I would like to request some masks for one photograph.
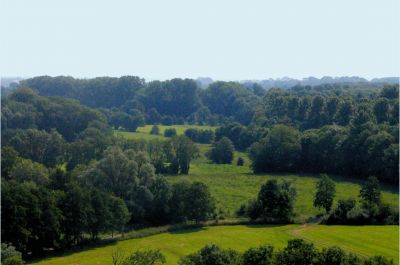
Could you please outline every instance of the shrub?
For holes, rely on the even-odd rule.
[[[168,128],[170,129],[166,129],[164,132],[164,136],[167,137],[172,137],[177,135],[176,129],[174,128]]]
[[[229,164],[232,162],[234,149],[232,142],[231,142],[228,138],[224,137],[222,139],[214,143],[213,146],[208,155],[211,160],[215,163],[220,164]]]
[[[242,257],[242,265],[272,265],[273,263],[273,247],[271,246],[261,246],[257,248],[251,248],[249,249],[245,252],[244,253]]]
[[[240,156],[237,160],[237,166],[243,166],[244,164],[244,159],[241,157]]]
[[[215,136],[214,131],[212,130],[203,130],[192,128],[190,128],[185,131],[185,136],[186,136],[192,140],[192,141],[200,143],[210,143],[214,140]]]
[[[213,244],[205,245],[201,250],[196,253],[186,256],[185,256],[179,261],[179,265],[232,265],[239,264],[240,259],[240,255],[236,251],[230,250],[224,250]]]
[[[150,132],[151,135],[159,135],[160,131],[159,127],[157,125],[153,125]]]
[[[317,253],[312,243],[307,243],[301,239],[294,239],[288,241],[287,247],[285,247],[282,251],[277,253],[276,260],[276,264],[285,265],[294,265],[313,264],[313,260]]]
[[[388,260],[387,258],[380,256],[375,256],[369,259],[364,262],[364,265],[392,265],[394,264],[392,260]]]

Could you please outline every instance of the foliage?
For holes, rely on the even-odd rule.
[[[247,215],[253,220],[258,218],[262,218],[264,222],[269,223],[283,223],[292,222],[292,218],[294,217],[294,203],[296,192],[289,182],[285,182],[279,183],[275,180],[269,180],[262,186],[259,192],[256,200],[250,202],[247,208]]]
[[[256,225],[221,225],[200,228],[196,227],[173,230],[162,230],[167,232],[150,236],[144,232],[151,229],[134,230],[140,238],[117,241],[115,245],[100,247],[86,251],[77,251],[70,254],[57,257],[53,257],[32,262],[36,265],[51,265],[72,264],[78,262],[83,265],[98,264],[111,264],[110,255],[115,248],[120,249],[121,252],[130,253],[137,250],[152,249],[159,249],[166,257],[167,264],[177,264],[181,257],[195,253],[203,246],[212,242],[219,246],[223,246],[222,250],[230,248],[244,254],[248,248],[257,248],[261,245],[269,244],[274,247],[274,255],[287,246],[287,241],[294,238],[292,234],[296,233],[314,243],[318,251],[317,256],[327,246],[340,246],[347,256],[345,265],[362,265],[364,258],[358,258],[362,263],[350,262],[355,259],[355,255],[371,258],[372,255],[379,255],[398,261],[398,226],[339,226],[309,225],[305,227],[297,225],[274,226]],[[162,227],[150,228],[159,231]]]
[[[151,129],[150,134],[155,135],[159,135],[160,131],[158,126],[157,125],[153,125]]]
[[[170,129],[166,129],[164,132],[164,136],[167,137],[172,137],[177,135],[176,129],[174,128],[168,128]]]
[[[224,137],[226,137],[230,139],[234,145],[236,149],[241,150],[245,150],[249,147],[255,142],[266,136],[268,130],[265,128],[257,126],[250,126],[246,127],[238,123],[227,123],[216,129],[215,134],[215,140],[217,141]]]
[[[88,128],[90,124],[96,121],[102,123],[106,123],[106,117],[97,111],[81,105],[77,102],[69,99],[48,97],[43,97],[38,95],[30,89],[20,88],[6,98],[2,100],[2,130],[13,129],[32,129],[36,128],[50,133],[53,128],[68,141],[74,140],[78,134]]]
[[[281,252],[277,253],[276,262],[277,264],[288,265],[295,265],[312,264],[313,260],[316,255],[316,251],[312,243],[307,243],[301,239],[292,239],[294,240],[289,240],[287,245]]]
[[[209,154],[208,155],[209,157],[212,161],[213,162],[217,164],[229,164],[232,162],[233,158],[234,148],[232,143],[227,137],[223,137],[218,141],[214,142],[211,149]]]
[[[121,265],[151,265],[164,264],[166,261],[164,255],[158,250],[144,250],[142,251],[136,251],[134,252],[129,256],[122,261]]]
[[[320,207],[324,208],[326,212],[329,212],[331,209],[335,195],[336,190],[335,189],[335,183],[325,174],[323,174],[317,184],[317,190],[314,199],[314,206],[316,207]]]
[[[218,265],[230,265],[239,264],[239,254],[232,250],[223,250],[214,244],[210,244],[205,246],[196,253],[183,257],[178,264],[183,265],[211,265],[209,264]]]
[[[15,247],[10,244],[5,243],[1,243],[1,264],[12,265],[22,265],[24,264],[21,253],[15,249]]]
[[[249,151],[249,156],[252,161],[252,168],[255,173],[266,172],[293,172],[297,168],[300,157],[301,146],[300,143],[300,134],[298,130],[284,125],[275,125],[270,131],[267,137],[252,145]]]
[[[237,160],[237,164],[236,162],[237,166],[243,166],[244,164],[244,159],[241,157],[240,156]]]
[[[379,182],[375,177],[370,177],[362,186],[360,193],[362,205],[360,206],[356,204],[355,200],[339,200],[337,207],[330,214],[325,221],[327,224],[398,224],[398,212],[381,202],[381,194]]]
[[[360,197],[362,198],[365,205],[365,206],[369,208],[374,206],[372,205],[379,205],[381,202],[381,193],[378,179],[372,176],[367,179],[367,180],[362,186],[362,187],[360,191]]]
[[[274,250],[272,246],[261,246],[257,248],[251,248],[245,251],[242,256],[242,260],[241,264],[244,265],[272,265],[273,263],[273,250]]]
[[[172,168],[172,172],[176,174],[177,173],[186,175],[189,173],[190,165],[191,160],[197,157],[199,152],[198,148],[194,145],[192,141],[185,136],[181,135],[179,136],[173,137],[170,141],[166,143],[165,147],[166,151],[167,161],[171,163]]]
[[[202,143],[207,144],[205,143],[210,143],[214,140],[215,136],[214,131],[210,129],[206,130],[202,130],[194,128],[190,128],[185,131],[185,136],[186,136],[193,141],[198,143]]]

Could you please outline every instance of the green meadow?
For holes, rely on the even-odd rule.
[[[260,225],[227,225],[175,230],[145,237],[118,241],[110,245],[41,260],[33,263],[39,265],[102,265],[111,264],[111,254],[113,250],[118,249],[127,254],[135,250],[144,249],[160,249],[167,259],[167,264],[177,264],[180,257],[195,252],[208,243],[215,243],[224,248],[230,248],[240,251],[263,244],[269,244],[278,249],[284,247],[289,239],[296,238],[302,238],[313,243],[319,248],[331,246],[339,246],[346,251],[365,257],[376,255],[382,255],[392,259],[398,265],[398,249],[399,233],[398,226],[330,226],[301,224],[322,212],[312,206],[318,176],[307,174],[266,174],[258,175],[252,174],[249,160],[246,153],[235,151],[233,164],[227,165],[221,165],[211,164],[205,156],[211,145],[203,144],[197,144],[201,155],[191,163],[190,174],[186,176],[165,176],[170,183],[186,180],[191,182],[196,181],[203,182],[208,186],[221,214],[230,219],[235,218],[234,214],[240,205],[257,196],[258,190],[269,179],[289,180],[297,190],[297,197],[295,205],[296,216],[295,221],[300,224],[276,226]],[[354,198],[358,199],[361,181],[337,176],[331,176],[336,182],[336,195],[335,202],[340,199]],[[115,131],[116,135],[133,139],[166,139],[161,134],[157,136],[148,134],[152,126],[140,127],[136,133]],[[389,186],[383,186],[383,201],[397,208],[399,198],[397,189]],[[178,134],[183,134],[185,129],[193,126],[175,126],[160,126],[161,132],[167,128],[173,127],[177,129]],[[244,158],[245,166],[236,166],[236,161],[238,157]],[[195,126],[198,128],[213,128],[209,127]]]
[[[111,264],[111,254],[113,250],[118,249],[127,254],[135,250],[146,249],[160,249],[165,256],[168,264],[177,264],[180,257],[195,252],[208,243],[214,243],[224,248],[231,248],[241,252],[251,247],[268,244],[280,249],[284,247],[289,239],[300,237],[312,242],[319,248],[334,245],[339,245],[345,250],[361,256],[383,255],[394,260],[398,265],[398,226],[334,226],[330,227],[317,225],[303,227],[298,225],[269,226],[257,225],[232,225],[230,226],[214,226],[199,228],[178,230],[141,238],[119,241],[115,244],[51,258],[31,263],[38,265],[106,265]]]
[[[297,191],[297,196],[295,204],[295,210],[297,215],[295,221],[300,223],[305,222],[308,218],[313,217],[322,212],[313,206],[313,197],[316,189],[315,186],[318,179],[318,175],[303,174],[264,174],[256,175],[252,173],[250,166],[250,161],[246,153],[235,151],[234,158],[232,164],[226,165],[219,165],[210,163],[204,154],[212,147],[208,144],[197,144],[200,151],[200,156],[191,163],[189,175],[165,176],[171,183],[184,180],[191,181],[199,181],[205,183],[209,188],[216,201],[217,209],[229,216],[233,215],[240,205],[257,196],[260,187],[268,180],[274,178],[280,180],[286,180],[291,182]],[[359,192],[362,181],[357,179],[345,178],[338,176],[330,176],[336,181],[336,193],[335,202],[341,199],[346,199],[350,198],[359,199]],[[398,207],[399,198],[397,189],[391,186],[383,186],[382,191],[383,201],[394,207]],[[148,124],[142,132],[122,132],[116,131],[114,134],[133,139],[136,138],[150,139],[155,137],[161,139],[166,139],[166,137],[150,135],[149,133],[151,126]],[[212,128],[208,126],[176,125],[172,126],[163,126],[163,128],[187,128],[191,127],[204,128]],[[244,166],[236,166],[237,157],[243,157],[245,162]]]

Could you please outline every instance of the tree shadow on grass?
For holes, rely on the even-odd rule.
[[[183,228],[169,231],[168,233],[171,234],[185,234],[199,232],[204,231],[208,229],[208,227],[192,227],[188,228]]]
[[[287,226],[292,224],[267,224],[257,223],[253,223],[251,224],[244,225],[249,228],[257,228],[255,229],[264,228],[275,228]]]
[[[118,240],[110,239],[104,239],[106,240],[101,240],[97,242],[87,245],[76,246],[70,249],[64,250],[49,251],[45,252],[43,256],[39,257],[32,257],[27,259],[28,263],[28,264],[41,261],[48,259],[55,258],[67,257],[71,255],[90,250],[97,250],[95,249],[116,245],[118,242]]]

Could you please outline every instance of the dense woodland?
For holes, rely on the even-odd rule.
[[[130,228],[177,223],[198,223],[217,217],[214,200],[205,184],[182,182],[169,185],[162,174],[189,174],[191,161],[200,155],[195,143],[213,143],[207,157],[214,163],[240,163],[232,160],[234,149],[248,152],[254,173],[269,172],[294,172],[335,174],[369,180],[360,195],[364,198],[363,206],[347,201],[340,202],[337,209],[329,209],[329,195],[321,194],[315,207],[324,207],[327,212],[326,223],[397,223],[396,214],[380,202],[379,181],[398,185],[399,135],[399,85],[367,85],[347,84],[308,86],[296,86],[290,89],[276,88],[265,90],[258,84],[244,85],[234,82],[215,82],[202,89],[194,80],[180,79],[147,82],[137,77],[78,79],[70,77],[37,77],[22,81],[19,88],[9,95],[1,98],[2,154],[1,158],[2,186],[2,240],[13,245],[25,257],[42,255],[46,249],[64,250],[97,239],[104,233],[119,234]],[[268,223],[287,223],[292,221],[293,201],[297,192],[287,183],[268,182],[262,187],[257,199],[242,207],[241,214]],[[113,129],[135,131],[138,126],[146,124],[185,124],[219,125],[216,131],[191,129],[178,137],[174,131],[165,132],[166,140],[128,140],[113,135]],[[342,217],[344,210],[351,211],[356,221]],[[330,186],[329,178],[320,187]],[[154,126],[151,133],[158,134],[158,128]]]

